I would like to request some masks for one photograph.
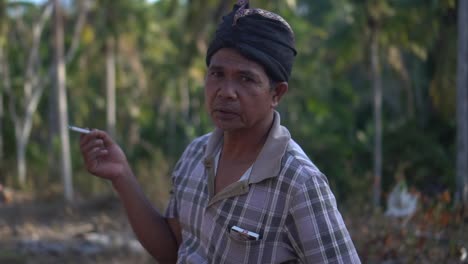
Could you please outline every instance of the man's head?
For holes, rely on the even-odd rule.
[[[248,9],[247,1],[239,1],[232,12],[224,17],[208,50],[206,60],[208,67],[208,72],[206,77],[205,90],[206,106],[216,126],[226,131],[254,130],[269,127],[273,117],[272,112],[288,89],[288,81],[296,52],[294,48],[294,37],[289,25],[279,16],[264,10],[256,9]]]
[[[286,21],[276,14],[260,9],[248,9],[248,1],[238,1],[232,12],[223,17],[223,21],[219,26],[214,39],[209,46],[206,58],[208,69],[205,82],[205,100],[207,109],[216,126],[225,131],[246,131],[250,134],[255,131],[263,131],[269,127],[273,118],[273,110],[288,89],[288,81],[296,51],[294,47],[294,34]]]
[[[208,112],[216,126],[225,131],[246,131],[263,130],[271,124],[273,110],[278,104],[283,95],[287,92],[288,86],[286,82],[275,82],[272,84],[262,65],[245,57],[236,50],[231,48],[222,48],[213,55],[205,80],[205,101]]]
[[[239,0],[230,13],[224,17],[217,29],[216,34],[208,49],[206,57],[206,62],[209,67],[213,55],[221,48],[232,48],[236,50],[245,57],[257,62],[263,66],[270,79],[276,82],[288,82],[291,72],[294,59],[296,53],[294,41],[294,34],[288,23],[278,15],[268,11],[260,9],[250,9],[247,0]]]

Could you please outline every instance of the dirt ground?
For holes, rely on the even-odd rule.
[[[155,263],[152,259],[144,250],[134,236],[125,217],[123,210],[115,197],[103,197],[73,206],[58,202],[44,203],[29,203],[4,206],[0,206],[0,263],[117,263]]]
[[[20,204],[0,205],[0,263],[62,263],[155,263],[135,238],[127,221],[124,211],[116,198],[111,196],[92,199],[72,206],[59,202],[24,202]],[[419,210],[411,219],[389,219],[381,214],[346,211],[342,213],[363,263],[383,263],[387,264],[408,263],[468,263],[467,253],[468,245],[468,219],[455,210],[450,210],[436,205]]]
[[[447,204],[436,202],[434,203],[421,205],[412,217],[402,218],[390,218],[381,213],[363,213],[358,210],[343,213],[348,228],[363,263],[374,263],[395,264],[406,263],[443,264],[468,263],[468,211],[453,208]]]

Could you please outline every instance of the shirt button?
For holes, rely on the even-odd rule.
[[[211,160],[206,159],[204,162],[205,167],[211,167],[212,165],[212,164]]]

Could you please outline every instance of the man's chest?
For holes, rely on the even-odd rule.
[[[215,195],[221,192],[222,190],[240,180],[252,165],[252,162],[233,162],[225,161],[221,159],[218,164],[215,174],[214,179],[214,193]]]
[[[182,227],[183,240],[187,241],[188,245],[182,245],[187,251],[194,250],[204,255],[221,256],[230,256],[241,263],[245,259],[236,259],[248,255],[248,259],[264,259],[257,254],[269,254],[270,249],[283,256],[293,256],[293,250],[289,245],[287,235],[284,229],[285,222],[288,214],[288,196],[280,193],[281,187],[273,180],[268,180],[259,184],[249,185],[243,194],[235,195],[210,204],[211,198],[208,189],[208,174],[203,176],[197,175],[191,176],[192,187],[179,190],[178,197],[179,221]],[[232,232],[233,226],[259,235],[259,239],[254,241],[240,237]]]
[[[250,228],[259,232],[268,221],[269,218],[287,213],[285,197],[275,197],[275,192],[267,189],[261,184],[248,185],[244,182],[236,182],[223,190],[223,192],[214,195],[209,193],[209,179],[201,179],[195,182],[192,177],[189,181],[191,186],[180,190],[178,194],[179,198],[178,201],[179,221],[186,223],[186,227],[200,233],[209,234],[223,232],[229,227],[235,224],[244,224]]]

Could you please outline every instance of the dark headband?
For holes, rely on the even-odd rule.
[[[262,9],[249,9],[249,1],[241,0],[236,3],[233,9],[230,13],[223,17],[223,21],[218,26],[215,36],[208,49],[206,59],[207,66],[209,65],[212,56],[221,48],[233,48],[240,52],[242,55],[263,65],[269,77],[275,81],[288,81],[292,68],[294,58],[297,53],[295,49],[294,38],[294,34],[290,26],[283,18],[276,14]]]

